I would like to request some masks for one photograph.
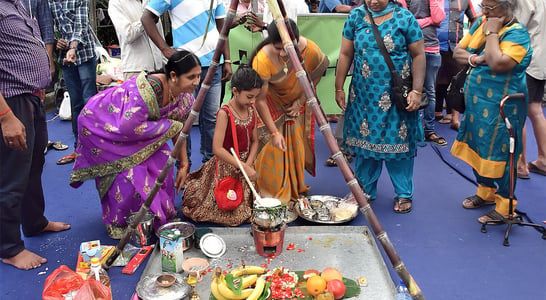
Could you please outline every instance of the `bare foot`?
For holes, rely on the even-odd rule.
[[[57,232],[67,230],[71,228],[72,227],[68,224],[64,222],[57,222],[49,221],[47,225],[42,230],[42,232]]]
[[[3,263],[12,265],[17,268],[24,270],[28,270],[40,267],[40,266],[48,261],[44,258],[28,250],[24,249],[23,251],[16,255],[10,258],[6,258],[2,259]]]

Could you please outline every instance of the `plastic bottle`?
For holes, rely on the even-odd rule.
[[[396,287],[396,291],[395,300],[412,300],[412,298],[407,288],[402,280],[400,280],[400,282],[398,286]]]
[[[102,268],[99,258],[95,257],[94,256],[91,260],[91,265],[90,270],[87,275],[87,278],[91,278],[97,280],[110,289],[111,289],[110,279],[108,274],[106,270]]]

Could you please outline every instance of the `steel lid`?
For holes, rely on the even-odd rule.
[[[224,240],[219,236],[215,234],[211,233],[207,233],[201,237],[199,245],[202,252],[207,256],[212,258],[216,258],[221,257],[225,253],[226,249],[226,245]]]
[[[148,275],[142,278],[138,283],[136,287],[136,292],[140,299],[147,300],[168,300],[189,298],[189,296],[191,293],[191,288],[185,281],[181,274],[170,272],[164,272],[160,274],[156,274]],[[168,287],[162,287],[156,283],[157,278],[164,274],[168,274],[173,276],[176,278],[176,282],[172,285]]]

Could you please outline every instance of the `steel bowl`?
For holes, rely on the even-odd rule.
[[[182,246],[183,251],[190,249],[194,244],[195,236],[195,232],[196,228],[193,224],[185,222],[172,222],[163,225],[157,229],[156,234],[158,238],[163,231],[167,230],[178,229],[181,234],[183,239]]]

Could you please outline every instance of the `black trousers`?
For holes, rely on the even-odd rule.
[[[47,226],[48,222],[44,215],[45,204],[41,177],[45,160],[44,151],[48,141],[48,137],[44,106],[39,98],[30,94],[24,94],[5,99],[15,115],[25,126],[27,150],[17,151],[8,148],[1,137],[0,142],[0,258],[11,258],[24,250],[24,243],[21,237],[21,227],[25,236],[31,236],[39,233]]]

